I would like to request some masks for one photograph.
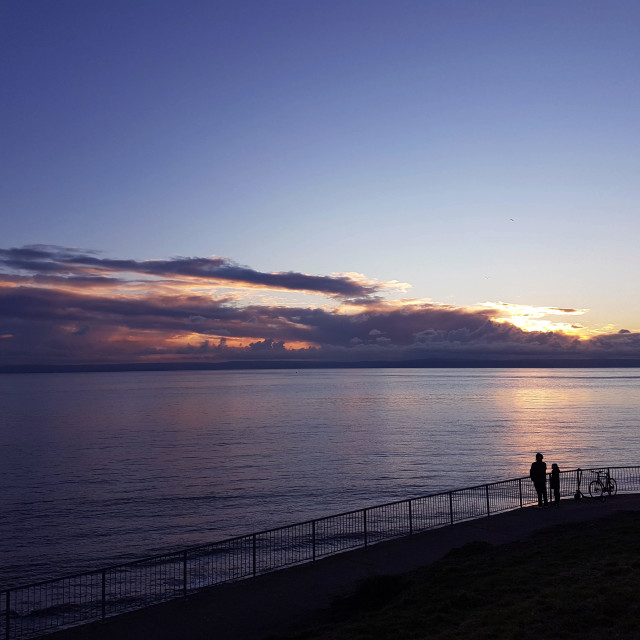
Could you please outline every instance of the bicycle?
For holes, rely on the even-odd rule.
[[[617,482],[611,477],[608,469],[598,469],[591,472],[596,475],[596,478],[589,483],[589,492],[592,498],[598,498],[603,502],[606,498],[605,493],[611,496],[615,495],[617,492]]]

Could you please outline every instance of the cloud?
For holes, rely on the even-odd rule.
[[[615,358],[640,359],[640,334],[628,330],[586,338],[561,330],[527,330],[509,318],[525,317],[539,321],[543,315],[580,316],[585,310],[555,307],[530,307],[491,302],[471,308],[440,304],[427,299],[384,299],[385,284],[372,284],[362,276],[308,276],[294,272],[263,274],[220,258],[142,261],[102,259],[93,252],[38,246],[0,251],[0,365],[184,362],[273,361],[291,360],[317,362],[399,362],[436,359],[452,363],[470,360],[477,363],[535,358],[541,362]],[[343,304],[311,305],[245,304],[241,298],[217,291],[216,282],[220,288],[254,286],[273,287],[324,295],[331,301],[340,296]]]
[[[13,271],[34,274],[42,283],[44,277],[57,277],[59,284],[78,285],[94,285],[109,282],[112,273],[121,276],[133,274],[150,277],[194,279],[202,283],[228,283],[261,288],[321,293],[332,296],[345,297],[368,296],[374,294],[384,286],[391,286],[386,283],[378,284],[352,275],[316,276],[294,272],[264,273],[236,264],[225,258],[189,258],[181,257],[168,260],[117,260],[101,258],[91,252],[82,252],[72,249],[42,245],[19,248],[0,249],[0,265]]]

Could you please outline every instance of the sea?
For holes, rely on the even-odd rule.
[[[359,508],[526,475],[537,451],[564,469],[640,465],[640,369],[339,369],[0,374],[0,589],[57,577]]]

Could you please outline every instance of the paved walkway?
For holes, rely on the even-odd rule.
[[[50,640],[205,640],[263,640],[269,636],[291,633],[328,619],[328,609],[334,599],[349,594],[364,579],[376,575],[404,574],[441,558],[452,549],[474,541],[482,541],[499,544],[520,540],[539,530],[562,524],[581,522],[608,516],[620,510],[640,510],[640,495],[617,495],[603,503],[588,498],[578,501],[566,500],[558,507],[539,509],[531,507],[451,526],[345,553],[318,561],[231,584],[218,586],[185,599],[166,603],[97,623],[53,634]]]

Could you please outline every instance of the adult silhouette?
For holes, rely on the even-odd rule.
[[[546,473],[546,463],[543,462],[543,456],[541,453],[537,453],[535,462],[532,463],[530,470],[530,477],[534,484],[535,489],[537,493],[538,503],[538,507],[547,506],[548,504],[548,499],[546,485],[547,474]]]

